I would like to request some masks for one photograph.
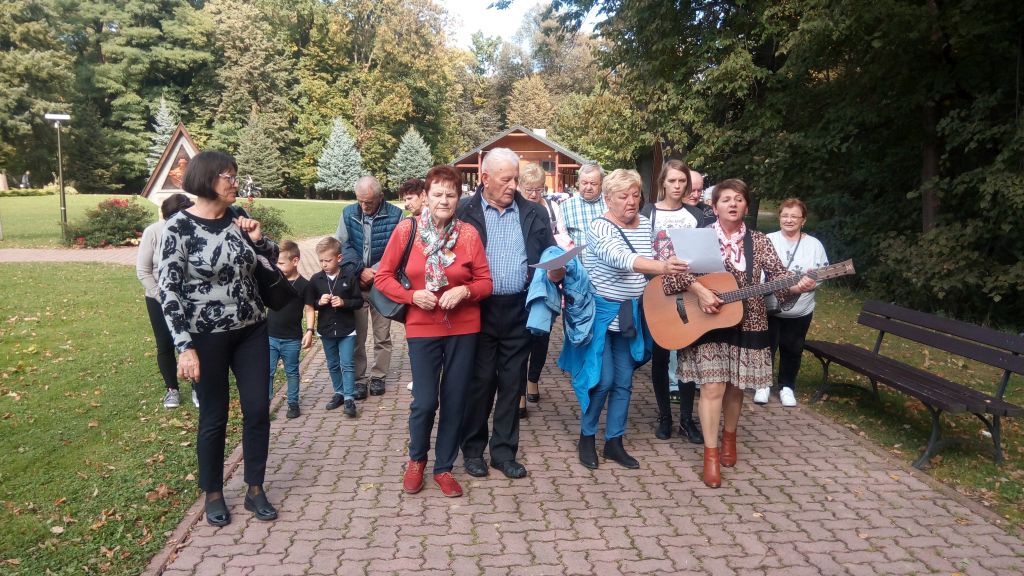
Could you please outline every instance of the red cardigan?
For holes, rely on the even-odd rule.
[[[413,303],[413,292],[425,289],[425,263],[424,246],[417,232],[405,271],[412,285],[412,290],[405,290],[395,278],[395,269],[399,264],[408,241],[411,228],[408,218],[399,224],[390,238],[375,276],[374,283],[377,288],[394,301],[408,304],[405,326],[407,337],[437,337],[470,334],[480,332],[480,313],[479,302],[491,295],[493,287],[485,250],[477,230],[472,226],[459,221],[458,239],[453,249],[455,256],[454,263],[445,269],[449,284],[434,295],[439,298],[446,291],[455,287],[467,286],[471,294],[455,308],[447,311],[447,323],[445,319],[446,312],[438,307],[430,311],[423,310]]]

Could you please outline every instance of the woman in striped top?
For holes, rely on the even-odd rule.
[[[649,360],[652,343],[639,317],[639,300],[647,281],[645,274],[675,274],[679,270],[688,270],[687,264],[674,257],[661,261],[655,259],[650,237],[650,222],[639,214],[641,179],[636,170],[615,170],[604,179],[601,188],[608,211],[592,221],[587,236],[584,264],[592,282],[595,295],[595,315],[593,336],[584,355],[596,368],[588,379],[585,371],[574,373],[574,385],[582,410],[579,458],[585,467],[597,468],[595,438],[601,413],[607,403],[604,457],[628,468],[637,468],[640,464],[625,451],[622,437],[625,431],[632,386],[632,375],[635,368]]]

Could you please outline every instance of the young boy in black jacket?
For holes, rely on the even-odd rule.
[[[341,244],[335,237],[327,236],[315,246],[322,271],[312,276],[306,289],[305,301],[307,305],[307,325],[312,326],[316,316],[317,331],[321,338],[334,392],[333,396],[326,406],[326,410],[332,410],[343,404],[345,416],[353,417],[357,415],[355,399],[354,349],[356,338],[354,311],[364,306],[359,284],[353,274],[340,270]]]
[[[305,300],[305,290],[309,282],[299,274],[300,249],[294,241],[284,241],[279,245],[278,267],[295,289],[297,296],[279,311],[268,310],[268,329],[270,352],[269,393],[273,397],[273,384],[279,358],[283,361],[287,382],[287,401],[288,405],[287,418],[295,418],[300,415],[299,404],[299,390],[300,382],[299,363],[300,349],[308,349],[312,343],[312,323],[305,335],[302,330],[302,324]]]

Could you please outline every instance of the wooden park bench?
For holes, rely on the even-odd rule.
[[[925,467],[933,455],[954,439],[942,438],[940,417],[943,412],[975,414],[986,426],[994,444],[993,460],[997,463],[1004,461],[1000,433],[1000,418],[1020,415],[1024,409],[1003,400],[1012,373],[1024,374],[1024,335],[1015,335],[878,301],[865,301],[858,319],[860,324],[879,331],[872,351],[852,344],[820,341],[806,341],[805,348],[817,357],[823,366],[823,382],[811,401],[819,401],[829,389],[829,365],[834,363],[864,375],[871,381],[873,394],[878,399],[878,382],[920,400],[930,412],[932,425],[930,439],[923,453],[912,464],[918,469]],[[883,338],[887,333],[1003,370],[995,395],[991,395],[885,356],[881,350]]]

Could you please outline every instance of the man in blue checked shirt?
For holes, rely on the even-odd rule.
[[[495,148],[488,153],[481,166],[482,189],[459,204],[458,219],[475,226],[484,244],[494,287],[492,296],[481,303],[481,331],[478,338],[473,381],[466,404],[461,448],[467,473],[476,477],[488,476],[488,468],[482,455],[489,439],[490,465],[513,479],[527,476],[527,469],[516,460],[519,440],[519,398],[524,394],[530,338],[527,328],[526,291],[534,270],[528,264],[537,264],[544,249],[555,244],[547,213],[538,205],[525,199],[517,190],[520,157],[508,148]],[[493,407],[493,430],[489,436],[488,421]],[[553,281],[561,280],[559,273],[548,273]]]
[[[585,244],[588,230],[593,219],[604,214],[607,210],[601,188],[603,177],[603,172],[599,164],[584,164],[579,171],[578,179],[579,193],[560,205],[567,230],[575,245]]]

